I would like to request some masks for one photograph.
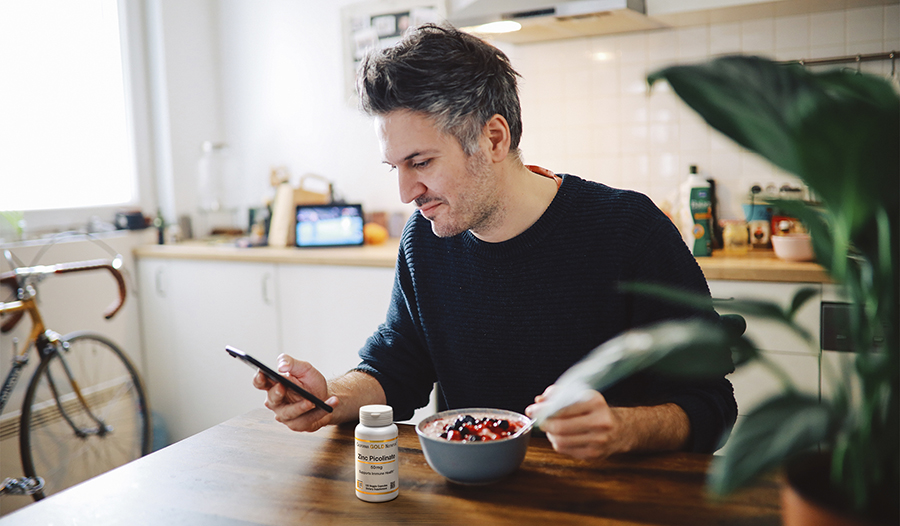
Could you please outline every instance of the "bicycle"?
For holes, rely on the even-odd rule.
[[[50,275],[95,270],[108,270],[117,281],[119,296],[103,314],[109,320],[122,308],[126,295],[125,281],[120,271],[121,257],[39,266],[17,266],[8,250],[4,254],[13,271],[0,273],[0,286],[10,287],[15,293],[15,300],[0,303],[0,319],[7,317],[0,327],[0,332],[10,332],[27,313],[33,323],[27,342],[19,349],[15,338],[13,345],[13,363],[0,392],[0,414],[8,401],[29,358],[32,346],[38,353],[40,361],[28,385],[18,417],[20,455],[25,478],[4,480],[0,493],[29,494],[37,500],[149,453],[152,440],[149,406],[140,376],[126,354],[107,338],[95,332],[81,331],[61,335],[45,327],[37,302],[37,284]]]

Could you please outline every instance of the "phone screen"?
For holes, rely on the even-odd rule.
[[[246,353],[238,349],[231,346],[226,346],[226,352],[232,356],[239,359],[252,368],[258,370],[272,380],[282,384],[286,388],[314,403],[316,407],[331,413],[333,408],[320,399],[276,372]]]

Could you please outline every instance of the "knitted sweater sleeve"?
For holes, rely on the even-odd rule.
[[[646,387],[645,396],[653,403],[675,403],[684,410],[690,422],[691,434],[688,449],[695,452],[711,453],[717,449],[727,436],[736,419],[737,409],[732,386],[724,376],[733,371],[733,367],[722,371],[722,377],[709,380],[677,380],[667,377],[644,374],[641,379]],[[709,292],[701,269],[681,239],[671,222],[662,217],[652,226],[646,240],[635,252],[632,277],[637,281],[657,283],[708,296]],[[701,316],[717,320],[717,315],[710,311],[688,309],[643,296],[634,296],[632,307],[634,315],[634,326],[646,325],[665,319],[694,317]]]
[[[416,409],[427,405],[436,377],[432,363],[426,349],[421,327],[417,320],[417,310],[411,272],[406,259],[404,245],[401,243],[390,304],[385,321],[366,342],[359,354],[362,361],[356,369],[372,376],[380,383],[385,393],[388,405],[392,406],[396,420],[410,419]]]

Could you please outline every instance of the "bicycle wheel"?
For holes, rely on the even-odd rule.
[[[150,451],[151,439],[150,413],[142,383],[135,369],[124,353],[105,337],[91,332],[76,332],[62,338],[61,350],[42,360],[30,382],[25,396],[20,423],[20,452],[25,476],[41,476],[45,481],[44,491],[34,494],[35,501],[140,457]],[[76,383],[83,397],[76,396],[72,380]]]

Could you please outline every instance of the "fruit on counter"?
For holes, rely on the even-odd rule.
[[[380,224],[369,222],[363,226],[364,243],[368,245],[378,245],[384,243],[388,238],[388,230]]]

